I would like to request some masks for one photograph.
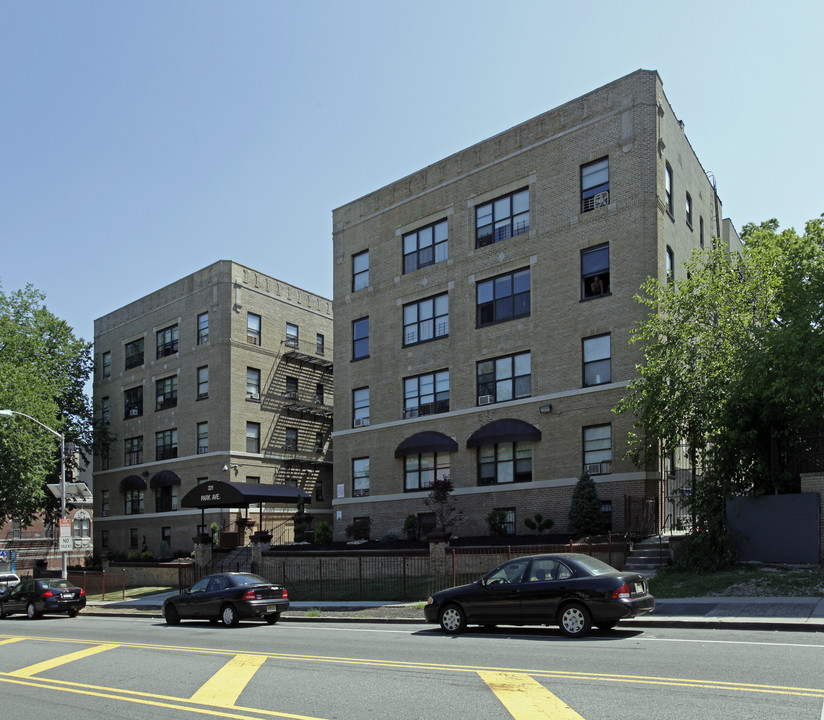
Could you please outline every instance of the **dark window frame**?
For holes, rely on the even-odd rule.
[[[209,343],[209,312],[205,311],[197,315],[197,344],[199,345]]]
[[[247,321],[246,325],[247,343],[260,346],[262,343],[262,318],[260,314],[254,313],[247,311]]]
[[[602,297],[611,294],[611,284],[609,250],[609,242],[581,249],[581,300],[587,300]]]
[[[609,165],[609,157],[607,156],[580,166],[581,213],[589,212],[601,207],[609,206],[610,198]],[[606,170],[606,181],[603,180],[603,165]]]
[[[502,485],[511,485],[521,483],[531,482],[533,478],[533,441],[512,441],[479,446],[477,450],[477,486]],[[505,466],[512,464],[511,480],[501,480],[502,471]],[[519,450],[522,454],[528,446],[529,450],[528,459],[524,455],[518,456]],[[492,452],[492,459],[488,460],[490,448]],[[506,450],[511,450],[511,454],[507,454]],[[518,465],[520,461],[521,466],[519,471]],[[494,471],[490,474],[490,469]]]
[[[448,219],[443,219],[429,224],[408,233],[404,233],[402,237],[402,271],[404,275],[448,259]],[[410,247],[414,242],[414,248]]]
[[[611,333],[604,333],[587,337],[582,339],[582,377],[583,387],[592,387],[605,384],[612,382],[612,374]],[[594,349],[594,342],[604,338],[608,340],[609,355],[603,356],[599,356],[591,359],[587,359],[587,345]],[[606,379],[600,379],[604,374],[606,371]],[[594,381],[588,382],[588,377]],[[593,378],[593,373],[597,373]]]
[[[124,348],[125,358],[124,366],[126,371],[143,365],[145,360],[145,338],[141,337],[125,344]]]
[[[143,416],[143,386],[139,385],[134,387],[124,390],[124,419],[128,420],[132,418]]]
[[[441,479],[445,477],[449,477],[451,469],[449,453],[430,452],[406,455],[403,463],[404,485],[404,492],[418,492],[429,490],[434,479]],[[422,467],[424,458],[431,458],[431,467]],[[423,480],[424,475],[431,476],[428,481]]]
[[[365,316],[352,321],[352,361],[364,359],[369,357],[370,333],[370,320],[369,316]],[[365,333],[362,332],[365,327]]]
[[[135,436],[124,439],[124,465],[127,466],[142,464],[143,460],[143,436]]]
[[[403,327],[403,346],[406,347],[444,338],[449,336],[449,298],[448,291],[403,305],[402,309]],[[407,314],[414,309],[415,320],[408,321]],[[422,318],[422,312],[428,313],[426,306],[431,303],[431,314]],[[426,337],[422,336],[431,323],[431,331]],[[446,304],[445,313],[442,306],[444,299]]]
[[[530,228],[530,190],[527,186],[475,206],[475,224],[476,248],[484,247],[529,232]],[[526,196],[526,209],[514,205]],[[481,220],[488,217],[489,221],[481,224]]]
[[[155,380],[156,402],[155,412],[177,407],[178,402],[178,385],[177,378],[177,374]]]
[[[370,260],[369,251],[368,249],[352,255],[352,293],[369,287],[370,277]],[[365,267],[359,266],[359,262],[363,262],[365,258]]]
[[[403,378],[403,415],[404,419],[450,412],[450,377],[449,370],[445,369]],[[421,390],[421,383],[431,379],[431,392]],[[446,383],[446,390],[439,390],[439,382],[442,389],[444,378]],[[421,399],[430,397],[431,400],[422,403]]]
[[[476,282],[476,327],[480,328],[524,317],[531,316],[531,267],[516,270]],[[516,292],[516,286],[525,275],[527,287]],[[491,292],[488,299],[481,302],[482,291],[486,295],[486,288],[490,288]]]
[[[172,459],[178,457],[178,447],[177,428],[172,428],[165,430],[156,432],[156,461]]]
[[[531,351],[523,351],[517,353],[476,361],[476,405],[481,406],[481,398],[485,399],[484,404],[492,404],[532,397],[532,382]],[[529,362],[529,373],[519,373],[516,368],[517,360],[526,356]],[[499,371],[506,371],[506,363],[511,371],[509,375],[500,375]],[[507,384],[511,390],[507,398],[506,393],[501,391]],[[524,378],[528,378],[528,388],[524,388],[525,382]],[[484,366],[492,365],[491,369]],[[490,395],[492,400],[486,400]]]
[[[178,324],[176,323],[156,331],[156,359],[160,359],[177,353],[179,349],[179,333]]]

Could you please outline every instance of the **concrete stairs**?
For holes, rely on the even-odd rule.
[[[655,535],[634,543],[632,549],[626,558],[623,569],[642,573],[649,577],[653,576],[658,569],[665,567],[670,564],[670,556],[669,537],[664,535]]]

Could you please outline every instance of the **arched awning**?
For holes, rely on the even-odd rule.
[[[156,488],[170,486],[177,486],[181,485],[181,480],[178,475],[171,471],[168,470],[164,470],[157,473],[151,478],[150,487],[154,489]]]
[[[138,475],[130,475],[120,481],[120,489],[122,493],[129,490],[146,490],[147,486],[145,479]]]
[[[281,503],[296,504],[300,498],[307,500],[311,497],[304,491],[294,486],[279,484],[239,483],[219,481],[207,481],[198,485],[188,492],[180,501],[181,507],[206,508],[234,508],[247,507],[251,504],[264,503]]]
[[[501,419],[484,425],[472,434],[467,441],[467,448],[504,442],[537,441],[541,440],[541,431],[533,425],[524,421],[516,419]]]
[[[405,439],[396,447],[395,454],[396,459],[411,455],[425,453],[450,453],[458,451],[459,447],[456,441],[442,433],[434,431],[423,431],[415,434]]]

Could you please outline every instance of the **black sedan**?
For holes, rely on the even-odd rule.
[[[430,597],[424,610],[427,622],[438,623],[444,631],[455,634],[463,632],[468,624],[491,626],[499,624],[524,625],[559,625],[561,630],[570,637],[580,637],[586,634],[593,624],[603,630],[610,630],[622,619],[645,615],[653,612],[655,601],[649,593],[646,577],[634,572],[622,572],[599,560],[584,554],[554,554],[523,557],[508,561],[473,583],[437,592]]]
[[[289,606],[288,592],[284,587],[271,583],[259,575],[241,572],[228,572],[205,576],[181,594],[168,598],[164,601],[163,610],[167,624],[176,625],[183,619],[207,619],[212,622],[221,622],[226,626],[235,626],[241,619],[262,617],[269,624],[274,624]]]
[[[44,614],[66,613],[70,617],[74,617],[86,604],[85,590],[75,586],[66,580],[49,578],[35,578],[23,580],[10,589],[0,588],[0,617],[4,617],[17,613],[24,613],[32,620]]]

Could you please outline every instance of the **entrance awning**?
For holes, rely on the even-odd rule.
[[[516,419],[501,419],[487,424],[478,429],[468,438],[467,443],[468,448],[504,442],[537,441],[541,440],[541,431],[533,425],[524,421]]]
[[[456,441],[442,433],[434,431],[423,431],[415,434],[407,438],[396,447],[395,454],[396,459],[411,455],[425,453],[448,453],[457,452],[459,447]]]
[[[224,508],[247,507],[251,504],[266,503],[278,503],[295,504],[302,498],[307,501],[310,497],[306,492],[294,486],[281,484],[235,483],[220,481],[207,481],[198,485],[188,492],[180,501],[181,507],[200,508]]]
[[[150,481],[150,487],[154,489],[160,487],[173,486],[177,486],[181,485],[181,480],[179,476],[173,472],[168,470],[164,470],[155,474]]]

